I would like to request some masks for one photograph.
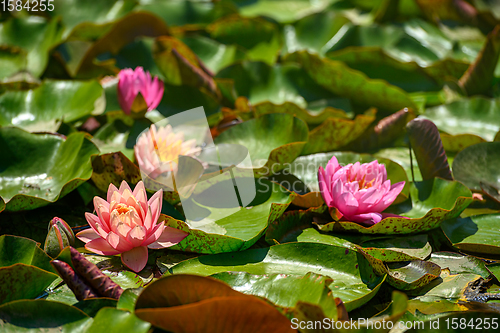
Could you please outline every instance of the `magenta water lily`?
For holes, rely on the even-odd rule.
[[[121,254],[122,263],[135,272],[139,272],[145,267],[148,257],[148,249],[158,249],[170,247],[181,241],[188,235],[184,232],[170,227],[164,227],[164,222],[158,223],[162,206],[162,190],[155,193],[148,202],[143,182],[139,182],[133,191],[124,180],[119,189],[110,183],[107,195],[107,201],[99,197],[94,197],[94,204],[97,215],[86,212],[85,216],[91,228],[80,232],[76,236],[81,240],[86,243],[85,248],[90,251],[103,255],[112,255]]]
[[[331,160],[327,163],[326,169],[320,166],[318,172],[318,177],[321,194],[333,217],[337,220],[343,219],[349,221],[372,225],[381,221],[384,216],[383,211],[392,204],[398,195],[403,189],[405,182],[401,182],[391,185],[391,181],[387,179],[387,173],[385,165],[381,164],[376,160],[372,162],[363,164],[357,162],[354,164],[349,164],[343,167],[338,163],[337,159],[334,155]]]
[[[152,78],[150,73],[141,67],[136,67],[135,70],[128,68],[121,70],[118,76],[119,80],[118,85],[118,100],[122,109],[126,114],[130,114],[132,112],[137,113],[154,110],[159,104],[163,96],[164,90],[163,82],[156,77]]]

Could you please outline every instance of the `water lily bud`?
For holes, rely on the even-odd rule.
[[[49,229],[47,237],[45,241],[44,247],[44,251],[52,257],[56,257],[65,247],[74,245],[75,241],[75,236],[71,228],[62,218],[54,217],[49,223]]]

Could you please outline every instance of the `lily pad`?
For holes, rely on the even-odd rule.
[[[24,91],[9,91],[0,96],[0,126],[16,126],[29,131],[46,132],[56,132],[62,122],[72,122],[90,115],[100,114],[104,111],[105,103],[103,96],[103,90],[100,84],[96,81],[56,81],[48,80],[43,82],[40,86],[32,90]]]
[[[257,185],[257,197],[246,207],[241,207],[232,214],[219,219],[209,216],[205,218],[209,221],[212,221],[223,232],[217,233],[190,228],[186,222],[169,217],[171,216],[162,215],[161,219],[166,221],[166,225],[175,228],[188,232],[189,234],[185,239],[170,248],[185,251],[203,253],[218,253],[245,250],[255,243],[263,234],[269,225],[283,213],[290,203],[293,198],[290,193],[277,184],[261,179]],[[208,207],[214,217],[224,212],[225,208]],[[202,224],[204,220],[200,220],[195,224]]]
[[[419,261],[414,261],[388,264],[388,282],[393,286],[401,290],[412,290],[426,285],[431,281],[439,277],[442,269],[436,264],[428,261],[417,260]]]
[[[401,204],[395,206],[389,207],[388,212],[394,213],[404,217],[388,217],[370,227],[366,227],[356,223],[344,221],[332,222],[317,226],[323,231],[342,231],[372,234],[408,234],[431,230],[438,227],[443,221],[457,217],[472,201],[472,194],[464,185],[456,181],[449,181],[437,178],[426,181],[411,183],[410,193],[411,203],[407,201]]]
[[[341,62],[328,59],[322,59],[316,55],[310,54],[304,51],[300,51],[289,55],[285,58],[285,62],[295,62],[301,64],[308,74],[321,86],[337,95],[349,98],[354,104],[366,107],[374,107],[391,112],[397,111],[406,107],[416,109],[416,106],[407,93],[400,88],[391,85],[381,80],[373,80],[368,78],[362,73],[355,70],[351,69]]]
[[[489,278],[490,273],[486,267],[484,261],[481,260],[475,257],[460,254],[453,252],[436,252],[431,255],[430,261],[439,265],[443,269],[449,269],[450,274],[473,273],[481,276],[485,279]]]
[[[313,273],[308,273],[303,276],[297,275],[276,274],[262,275],[255,275],[244,272],[224,272],[210,276],[226,283],[234,289],[240,292],[256,296],[262,297],[281,307],[292,308],[300,301],[319,305],[328,318],[337,319],[337,309],[334,295],[330,292],[336,288],[343,287],[343,284],[337,285],[331,278]],[[348,299],[342,301],[345,302],[349,303]]]
[[[497,226],[500,222],[500,214],[487,214],[483,215],[472,216],[465,218],[461,218],[451,219],[443,222],[441,226],[446,236],[454,246],[462,251],[481,254],[487,258],[489,254],[495,256],[500,255],[500,233]]]
[[[482,190],[486,186],[491,187],[500,193],[500,171],[498,167],[500,164],[500,142],[486,142],[471,146],[458,153],[454,160],[452,165],[453,175],[456,180],[460,181],[472,189],[477,190]]]
[[[62,303],[39,299],[41,300],[23,300],[11,302],[0,306],[0,318],[5,322],[1,325],[6,332],[39,332],[51,330],[58,330],[70,332],[84,332],[86,328],[90,325],[92,319],[82,311],[74,307]]]
[[[357,115],[354,120],[338,118],[328,118],[320,125],[311,131],[309,137],[309,141],[305,146],[302,152],[302,155],[307,155],[322,152],[326,152],[336,150],[345,146],[361,136],[368,128],[371,123],[375,120],[375,116],[369,115]]]
[[[265,114],[257,118],[242,123],[232,127],[220,134],[215,140],[215,144],[222,144],[220,143],[243,145],[248,149],[249,153],[255,173],[262,175],[268,175],[277,172],[295,159],[301,152],[308,138],[308,132],[307,125],[301,120],[289,114],[281,113],[275,113],[273,114]]]
[[[199,257],[182,262],[171,269],[172,274],[194,274],[206,276],[228,271],[243,272],[260,275],[277,273],[295,275],[303,275],[310,272],[330,277],[336,282],[330,288],[334,296],[342,299],[351,310],[360,306],[372,298],[378,290],[384,279],[383,275],[378,277],[362,255],[343,247],[310,243],[288,243],[274,246],[268,248],[252,249],[237,253],[230,253]]]
[[[58,277],[56,274],[46,271],[34,266],[33,266],[20,263],[9,266],[0,268],[0,305],[14,300],[23,299],[30,299],[38,296]]]
[[[49,52],[61,41],[62,33],[62,26],[59,19],[48,20],[40,16],[25,16],[27,17],[12,18],[3,22],[0,28],[0,44],[18,47],[26,53],[26,62],[23,70],[30,72],[33,76],[38,77],[42,74],[46,67],[49,59]]]
[[[95,317],[92,325],[88,328],[88,332],[131,333],[145,333],[149,332],[151,328],[151,324],[138,318],[134,313],[110,307],[105,307],[100,310]]]
[[[440,130],[452,135],[467,134],[473,134],[482,138],[488,141],[492,141],[500,128],[500,102],[496,99],[489,99],[482,97],[473,97],[458,100],[454,102],[426,109],[423,117],[433,121]]]
[[[90,178],[92,171],[90,159],[92,155],[98,154],[98,150],[92,142],[82,133],[74,133],[65,138],[58,135],[46,134],[32,134],[16,128],[2,127],[0,131],[0,141],[2,148],[0,155],[0,195],[6,203],[6,211],[13,211],[28,210],[43,206],[55,201],[68,193]]]

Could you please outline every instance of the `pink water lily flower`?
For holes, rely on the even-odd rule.
[[[142,67],[136,67],[135,71],[129,68],[121,70],[118,75],[119,80],[118,85],[118,100],[122,109],[126,114],[130,114],[131,111],[138,113],[139,112],[150,111],[156,108],[159,104],[163,96],[164,90],[163,82],[156,77],[152,79],[151,74],[147,71],[145,72]],[[141,96],[143,100],[140,100]]]
[[[343,219],[350,221],[371,225],[375,224],[381,221],[383,217],[382,211],[391,205],[402,190],[404,186],[405,182],[400,182],[391,186],[391,181],[387,179],[387,174],[385,166],[376,160],[372,162],[364,164],[357,162],[354,164],[349,164],[343,167],[338,163],[337,159],[334,155],[326,166],[326,170],[320,166],[318,172],[319,187],[324,200],[336,220]]]
[[[153,123],[148,131],[144,132],[138,139],[137,143],[134,147],[135,156],[141,170],[152,179],[156,179],[160,174],[171,171],[177,170],[179,156],[195,156],[202,150],[196,144],[196,139],[184,140],[184,132],[179,132],[175,133],[170,125],[162,126],[157,128]]]
[[[124,180],[118,190],[112,183],[108,186],[107,201],[99,197],[94,197],[94,205],[97,215],[86,212],[85,216],[91,228],[80,232],[76,236],[85,243],[85,249],[103,255],[112,255],[121,254],[121,259],[124,265],[136,272],[141,271],[146,265],[148,258],[148,249],[159,249],[169,247],[181,242],[188,234],[178,229],[164,226],[164,222],[157,223],[160,216],[162,205],[162,190],[155,193],[148,201],[144,185],[142,181],[138,183],[133,191]]]

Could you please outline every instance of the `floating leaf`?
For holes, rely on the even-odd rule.
[[[500,233],[498,230],[497,226],[500,220],[500,214],[488,214],[486,215],[480,215],[463,218],[459,218],[448,220],[442,223],[442,228],[446,236],[455,247],[466,252],[479,253],[487,257],[490,255],[500,255]]]
[[[244,272],[224,272],[210,276],[226,283],[234,289],[245,294],[262,297],[281,307],[292,308],[299,302],[305,302],[311,304],[316,304],[320,306],[327,317],[337,320],[337,309],[334,296],[332,292],[335,288],[344,287],[343,283],[339,286],[331,278],[313,273],[308,273],[302,276],[298,275],[275,274],[263,275],[255,275]]]
[[[488,278],[490,274],[483,261],[475,257],[460,254],[452,252],[436,252],[431,255],[430,261],[437,264],[443,269],[448,269],[450,272],[450,274],[473,273],[481,276],[486,279]]]
[[[94,158],[92,162],[93,173],[92,174],[92,180],[97,187],[102,191],[107,192],[108,188],[111,183],[119,187],[121,182],[124,180],[129,184],[134,185],[141,180],[141,176],[139,168],[120,152],[104,154]]]
[[[59,127],[62,122],[72,122],[90,115],[91,114],[101,114],[104,110],[104,101],[102,98],[102,88],[98,82],[94,81],[56,81],[48,80],[43,82],[40,86],[32,90],[24,91],[10,91],[0,96],[0,126],[16,126],[29,131],[46,132],[55,132]]]
[[[242,123],[232,127],[220,134],[215,140],[215,144],[236,144],[245,146],[248,150],[254,168],[256,173],[262,175],[269,175],[278,171],[294,160],[301,152],[308,138],[308,131],[307,126],[303,121],[288,114],[280,113],[273,114],[265,114],[257,118]]]
[[[54,19],[49,21],[39,16],[28,16],[26,17],[12,18],[2,23],[0,30],[0,44],[12,46],[20,48],[20,52],[26,52],[25,55],[26,62],[22,69],[30,72],[33,76],[38,77],[43,73],[47,65],[51,49],[61,41],[62,30],[61,21]]]
[[[90,178],[92,171],[90,161],[91,156],[98,153],[98,149],[87,139],[83,133],[72,133],[66,139],[58,135],[44,134],[32,134],[16,128],[2,127],[0,131],[0,141],[2,148],[0,161],[0,195],[6,203],[6,211],[28,210],[43,206],[55,201],[68,193]]]
[[[485,94],[490,88],[494,77],[494,73],[500,54],[500,27],[498,26],[488,34],[486,43],[474,62],[460,79],[458,83],[468,95]]]
[[[257,196],[254,200],[255,206],[252,202],[248,207],[241,207],[232,214],[219,219],[215,219],[214,224],[226,232],[224,234],[194,229],[190,228],[186,222],[174,219],[168,216],[162,215],[161,219],[166,221],[166,225],[178,229],[188,232],[189,234],[185,239],[171,248],[185,251],[201,253],[218,253],[245,250],[254,244],[262,235],[270,224],[282,214],[291,202],[292,198],[290,193],[277,184],[261,179],[257,184]],[[224,212],[224,208],[211,207],[207,207],[214,216],[220,215]],[[210,221],[210,215],[206,219]],[[203,223],[203,220],[195,222]],[[203,191],[200,196],[204,196]]]
[[[451,171],[448,164],[447,157],[442,144],[437,127],[431,121],[424,119],[414,119],[407,124],[407,129],[411,147],[415,153],[418,163],[418,165],[424,181],[436,177],[452,180]]]
[[[6,332],[32,331],[39,332],[51,330],[62,330],[74,332],[83,332],[93,320],[82,311],[72,306],[58,302],[43,300],[23,300],[11,302],[0,306],[0,318],[4,321],[3,328]]]
[[[481,97],[474,97],[470,98],[464,98],[448,104],[441,105],[427,109],[423,117],[433,121],[440,130],[452,135],[471,134],[478,136],[488,141],[492,141],[496,134],[500,128],[500,105],[498,100],[494,99],[488,99]]]
[[[88,332],[130,333],[145,333],[149,332],[151,328],[151,324],[140,319],[135,314],[122,310],[109,307],[105,307],[100,310],[95,317],[92,325],[88,328]]]
[[[137,301],[135,314],[140,318],[150,322],[154,325],[169,331],[198,332],[203,328],[203,332],[220,332],[228,329],[233,332],[242,330],[256,332],[293,332],[288,319],[266,302],[252,296],[242,294],[232,289],[224,283],[215,279],[186,275],[165,277],[148,286],[140,296]],[[195,321],[189,319],[193,316],[197,317]],[[190,291],[198,290],[194,293]]]
[[[382,81],[369,79],[363,74],[349,68],[341,62],[326,59],[322,59],[317,56],[301,51],[287,56],[285,61],[296,62],[302,65],[309,75],[320,85],[338,95],[346,97],[350,99],[356,104],[367,107],[376,107],[385,110],[393,111],[402,109],[406,107],[416,109],[415,104],[402,89],[390,85]]]
[[[360,137],[375,119],[375,117],[371,115],[357,115],[354,120],[335,118],[328,118],[320,125],[311,131],[309,137],[309,141],[305,146],[302,152],[302,155],[307,155],[322,152],[336,150],[347,145],[356,139]]]
[[[375,274],[362,255],[343,247],[311,243],[287,243],[266,248],[258,249],[252,249],[236,253],[219,254],[194,258],[182,262],[171,269],[173,274],[187,274],[210,275],[227,271],[236,271],[259,275],[277,273],[295,275],[303,275],[310,272],[330,277],[335,281],[331,288],[333,295],[342,299],[348,309],[354,309],[365,303],[374,296],[384,278]],[[328,256],[322,255],[329,252]]]
[[[340,221],[338,222],[332,222],[317,226],[323,231],[348,231],[371,234],[407,234],[430,230],[438,227],[443,221],[457,217],[472,201],[471,193],[462,183],[436,178],[427,181],[412,183],[410,190],[411,206],[407,206],[408,202],[391,207],[388,211],[401,215],[406,217],[388,217],[370,227],[365,227],[357,223]]]
[[[388,282],[393,286],[401,290],[410,290],[418,288],[428,284],[431,281],[439,277],[441,269],[438,265],[429,261],[409,261],[411,262],[393,263],[388,264]]]
[[[470,188],[476,190],[482,190],[482,188],[487,186],[492,188],[492,191],[500,192],[500,171],[498,167],[500,160],[500,142],[484,142],[469,147],[458,153],[453,162],[453,175],[456,180],[460,181]]]

